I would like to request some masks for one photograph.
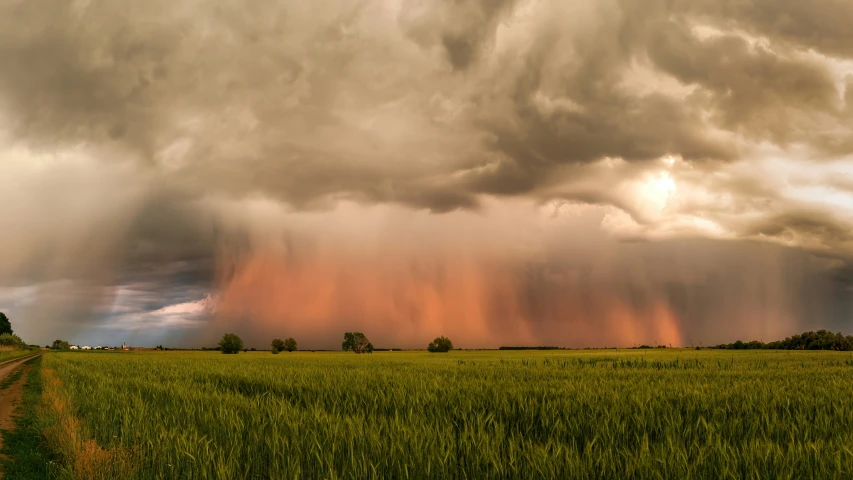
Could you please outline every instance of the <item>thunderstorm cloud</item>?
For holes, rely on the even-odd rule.
[[[0,304],[24,339],[44,345],[59,336],[74,342],[211,346],[225,330],[241,333],[249,346],[265,347],[273,336],[296,336],[305,347],[332,348],[347,329],[364,331],[381,346],[421,347],[443,333],[465,348],[513,343],[595,346],[658,342],[680,344],[783,337],[808,328],[849,329],[853,311],[853,118],[853,2],[776,0],[371,0],[174,2],[11,0],[0,5]]]

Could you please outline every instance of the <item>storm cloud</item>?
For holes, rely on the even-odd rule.
[[[473,347],[519,339],[537,344],[556,337],[565,345],[730,339],[743,335],[787,335],[807,326],[844,328],[851,315],[853,235],[853,38],[845,20],[853,17],[853,6],[838,1],[685,1],[417,0],[286,2],[143,2],[30,0],[0,5],[0,225],[0,304],[27,339],[47,344],[55,336],[198,344],[211,341],[230,325],[240,325],[262,347],[271,331],[293,330],[318,346],[335,345],[340,329],[370,327],[374,338],[413,347],[446,330]]]

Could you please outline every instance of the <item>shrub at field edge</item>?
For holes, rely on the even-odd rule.
[[[243,350],[243,342],[241,338],[235,334],[231,333],[226,333],[219,342],[219,346],[223,354],[236,354]]]

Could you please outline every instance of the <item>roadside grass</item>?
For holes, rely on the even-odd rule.
[[[38,351],[29,349],[16,349],[14,350],[4,350],[0,351],[0,362],[4,362],[13,359],[38,353]]]
[[[91,480],[126,478],[136,478],[134,461],[136,457],[132,449],[119,446],[111,448],[104,448],[99,445],[84,421],[78,417],[76,405],[71,403],[62,382],[53,369],[45,368],[41,371],[42,386],[41,397],[36,405],[37,428],[40,433],[43,444],[56,460],[58,477],[62,479]]]
[[[30,480],[41,479],[48,480],[56,478],[58,470],[55,464],[50,461],[50,456],[42,443],[37,412],[37,406],[41,398],[42,388],[40,375],[42,358],[38,357],[27,362],[31,367],[27,375],[27,381],[22,390],[22,401],[17,410],[16,430],[2,432],[4,445],[1,452],[4,456],[0,461],[0,466],[4,473],[4,480]]]

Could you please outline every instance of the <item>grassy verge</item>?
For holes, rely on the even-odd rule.
[[[41,370],[41,357],[26,362],[32,366],[27,375],[27,382],[22,391],[22,401],[18,408],[18,417],[16,423],[16,430],[3,432],[4,447],[1,453],[7,457],[0,461],[4,474],[4,480],[17,479],[49,479],[56,478],[56,470],[47,453],[41,443],[41,436],[37,421],[36,409],[41,397],[42,389],[40,374]]]
[[[100,447],[85,423],[77,415],[76,410],[65,391],[63,383],[52,368],[44,368],[41,372],[41,395],[36,405],[37,431],[41,434],[40,439],[56,461],[50,465],[55,466],[59,478],[72,478],[78,480],[102,480],[121,478],[135,478],[134,452],[123,447],[107,448]]]
[[[39,353],[38,350],[22,349],[18,349],[14,350],[4,350],[0,351],[0,362],[3,362],[17,358],[34,354]]]

